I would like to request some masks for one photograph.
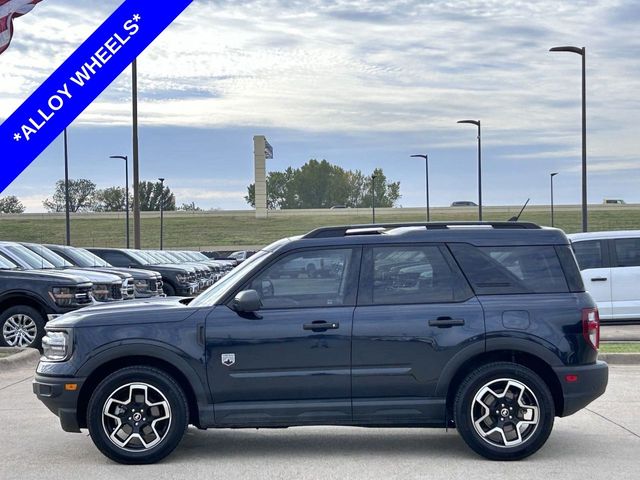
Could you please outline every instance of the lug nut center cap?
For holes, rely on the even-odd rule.
[[[136,412],[137,413],[133,414],[133,417],[132,417],[134,421],[138,422],[142,419],[142,415],[140,413]]]
[[[502,408],[500,412],[501,416],[506,418],[507,417],[509,416],[509,410],[506,408]]]

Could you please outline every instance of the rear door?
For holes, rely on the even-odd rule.
[[[475,342],[480,350],[484,350],[484,323],[482,307],[474,296],[450,254],[444,245],[427,244],[366,247],[364,251],[358,302],[353,321],[352,362],[352,387],[354,422],[363,424],[443,423],[445,415],[445,398],[435,398],[436,387],[442,371],[451,358],[463,348]]]
[[[622,238],[610,240],[610,244],[612,255],[611,279],[612,289],[612,318],[617,320],[634,319],[640,319],[640,237],[636,238]]]
[[[601,319],[610,319],[613,317],[612,302],[612,270],[610,266],[610,260],[608,244],[607,240],[585,240],[583,241],[573,241],[572,246],[582,274],[584,284],[586,289],[597,303]]]

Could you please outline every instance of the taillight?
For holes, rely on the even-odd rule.
[[[595,308],[582,309],[582,315],[583,335],[586,341],[596,350],[599,348],[600,330],[600,323],[598,309]]]

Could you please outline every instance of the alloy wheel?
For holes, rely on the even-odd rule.
[[[2,329],[2,332],[4,340],[9,346],[22,348],[27,347],[33,344],[37,336],[37,327],[36,323],[29,315],[21,314],[16,314],[9,317],[5,322]]]
[[[102,415],[102,425],[107,436],[114,445],[124,450],[135,452],[140,452],[148,450],[159,444],[167,435],[170,429],[172,418],[170,405],[164,394],[155,387],[146,383],[138,382],[127,384],[119,387],[109,395],[104,404]]]
[[[471,406],[471,416],[475,430],[484,441],[493,446],[505,448],[518,446],[526,442],[535,432],[540,422],[540,409],[538,401],[533,391],[522,382],[507,378],[500,378],[489,382],[479,389],[473,399]]]

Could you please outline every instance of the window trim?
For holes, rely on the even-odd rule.
[[[612,244],[610,245],[611,240],[605,239],[585,239],[583,240],[575,241],[571,241],[571,245],[577,260],[577,256],[575,253],[574,245],[579,243],[592,242],[599,242],[600,246],[602,261],[602,265],[599,267],[594,267],[587,269],[582,269],[578,261],[578,266],[581,272],[587,270],[598,268],[610,268],[617,260],[614,262],[612,251],[616,249]]]
[[[391,243],[369,244],[364,246],[361,258],[360,276],[358,282],[357,307],[363,307],[418,305],[462,304],[468,301],[475,296],[474,292],[469,283],[465,275],[444,243],[440,242],[427,242],[397,243]],[[461,286],[464,286],[466,295],[458,299],[446,301],[428,301],[393,303],[377,303],[373,302],[373,285],[372,287],[374,265],[373,262],[373,249],[378,248],[392,248],[395,247],[405,248],[418,247],[436,247],[451,270],[453,277],[457,276]],[[371,288],[367,288],[368,284]]]
[[[355,254],[354,263],[354,272],[350,273],[351,279],[347,280],[355,283],[355,292],[352,299],[349,303],[337,305],[307,306],[261,307],[259,311],[268,311],[304,309],[333,308],[352,308],[356,306],[358,298],[360,273],[362,266],[362,245],[324,245],[326,246],[304,247],[288,250],[274,256],[271,260],[254,272],[249,272],[249,276],[239,280],[237,288],[231,290],[227,296],[219,303],[230,308],[233,301],[237,294],[247,289],[247,286],[263,273],[266,270],[286,256],[307,251],[336,250],[351,250],[352,258]]]

